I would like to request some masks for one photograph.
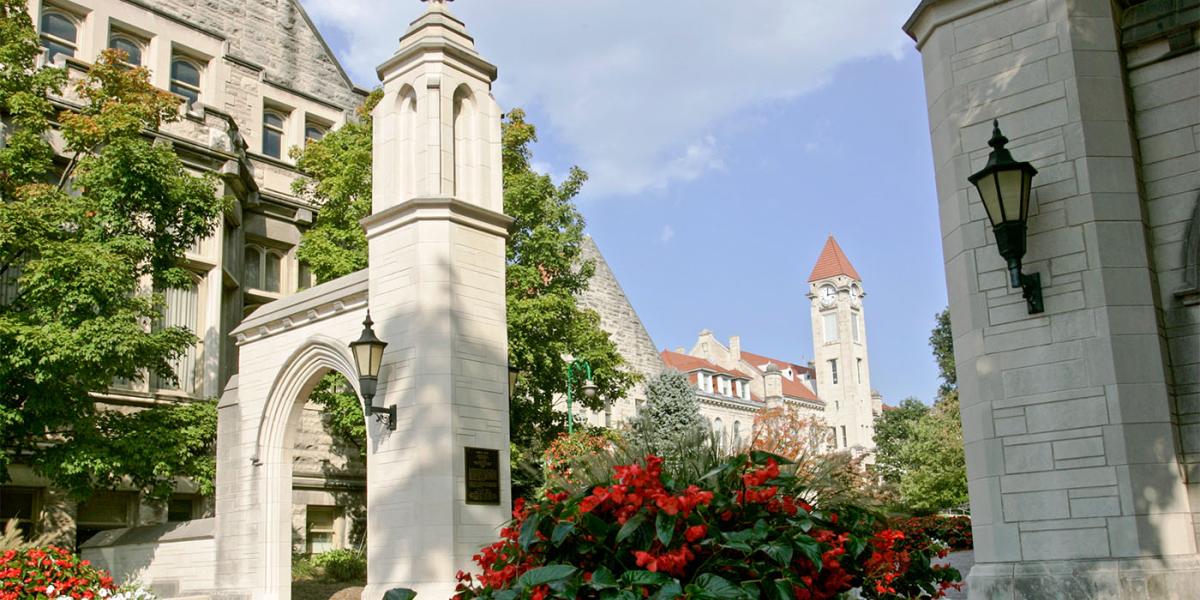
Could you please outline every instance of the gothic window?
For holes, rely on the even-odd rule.
[[[143,44],[142,42],[127,34],[116,32],[111,35],[109,43],[109,48],[122,51],[126,54],[125,65],[132,67],[141,66],[143,58]]]
[[[828,362],[830,367],[831,379],[831,383],[835,385],[838,384],[838,370],[837,359],[830,359]]]
[[[197,282],[193,282],[185,288],[171,288],[159,291],[164,295],[166,302],[158,327],[162,328],[177,327],[183,328],[195,334],[199,333],[199,316],[200,312],[199,289]],[[191,395],[196,393],[197,369],[197,345],[191,345],[171,363],[175,381],[155,375],[153,379],[155,388],[159,390],[171,390]]]
[[[263,115],[262,153],[268,156],[279,159],[282,158],[282,153],[284,138],[285,117],[280,112],[269,109],[265,109]]]
[[[202,68],[198,63],[189,58],[177,54],[172,60],[171,66],[170,91],[185,98],[189,107],[200,99],[201,92],[201,80]]]
[[[281,292],[282,269],[283,255],[277,251],[264,249],[257,246],[247,245],[243,254],[244,265],[243,275],[245,288],[274,293]]]
[[[70,57],[75,57],[78,47],[78,30],[79,22],[78,18],[56,8],[47,7],[43,13],[41,21],[41,31],[40,38],[42,47],[46,49],[49,61],[53,61],[56,55],[61,54]]]
[[[824,342],[829,343],[838,341],[837,319],[837,315],[833,313],[829,313],[824,315],[823,316],[823,324]]]

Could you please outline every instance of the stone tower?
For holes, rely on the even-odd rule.
[[[819,395],[826,403],[826,421],[835,431],[837,448],[873,448],[874,425],[863,304],[864,295],[861,278],[834,238],[829,236],[809,278],[814,360]]]

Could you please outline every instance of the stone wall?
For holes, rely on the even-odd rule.
[[[599,314],[601,327],[607,332],[631,369],[648,379],[666,368],[652,339],[592,237],[586,236],[582,244],[582,259],[594,261],[595,271],[587,290],[580,294],[578,301],[581,306],[594,310]],[[611,417],[613,424],[636,416],[638,403],[646,398],[644,384],[638,383],[628,392],[627,396],[614,404]],[[603,413],[588,414],[589,421],[597,425],[603,425]]]
[[[1186,221],[1196,200],[1196,51],[1153,64],[1136,60],[1141,50],[1121,48],[1118,15],[1109,0],[925,0],[905,27],[922,52],[964,431],[977,564],[971,572],[971,597],[1190,597],[1200,566],[1180,449],[1194,448],[1196,306],[1185,307],[1171,288],[1179,283]],[[993,119],[998,119],[1016,160],[1029,160],[1039,169],[1031,202],[1025,272],[1041,274],[1046,312],[1030,316],[1019,291],[1007,287],[1005,269],[979,198],[966,179],[986,162]]]
[[[140,583],[159,597],[168,598],[208,591],[215,587],[216,545],[214,540],[215,520],[210,518],[182,523],[104,531],[82,545],[80,552],[83,558],[99,568],[111,573],[117,583]]]

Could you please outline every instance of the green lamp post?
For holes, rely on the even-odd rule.
[[[569,359],[567,370],[567,385],[568,433],[573,434],[574,419],[573,414],[573,393],[575,380],[582,375],[583,379],[582,390],[584,396],[590,398],[595,396],[597,388],[592,379],[592,371],[590,363],[584,359]]]

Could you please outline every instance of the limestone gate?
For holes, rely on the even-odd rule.
[[[292,442],[305,400],[323,375],[336,370],[357,386],[356,372],[348,344],[358,337],[368,307],[378,336],[387,342],[374,405],[398,407],[395,431],[372,419],[368,421],[367,549],[369,570],[364,598],[380,598],[388,588],[414,587],[423,599],[451,597],[456,573],[481,546],[493,540],[510,511],[506,317],[504,288],[505,240],[510,219],[501,213],[500,111],[489,91],[497,69],[479,56],[463,25],[435,1],[424,15],[412,23],[395,55],[378,68],[385,95],[374,111],[373,212],[363,223],[369,242],[369,268],[262,307],[235,330],[239,347],[239,374],[228,384],[219,404],[216,518],[184,525],[172,534],[93,550],[90,557],[118,573],[139,573],[143,582],[169,586],[177,593],[274,600],[290,598]],[[467,504],[465,494],[465,448],[496,451],[500,498]]]

